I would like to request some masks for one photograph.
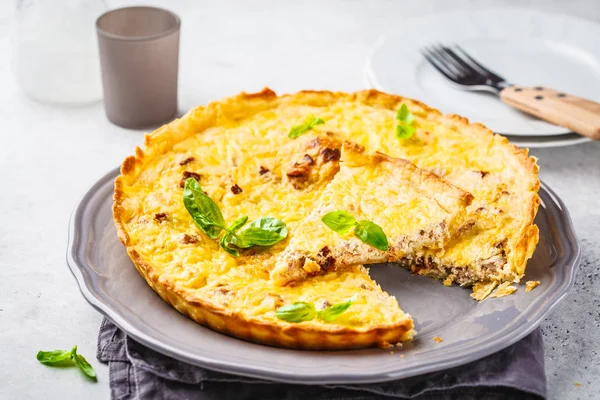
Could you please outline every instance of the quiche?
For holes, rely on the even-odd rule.
[[[322,273],[326,273],[341,266],[403,261],[408,256],[413,258],[442,253],[446,242],[471,228],[474,222],[467,219],[466,207],[471,203],[473,196],[442,179],[430,171],[421,169],[408,161],[376,153],[372,156],[365,155],[363,147],[345,141],[341,155],[342,164],[339,171],[323,191],[309,216],[290,234],[291,238],[288,245],[279,258],[270,278],[277,284],[289,284]],[[326,214],[339,210],[348,211],[358,220],[366,219],[380,226],[387,236],[388,250],[383,250],[370,246],[348,232],[344,235],[340,235],[325,225],[321,218]]]
[[[282,286],[271,279],[271,273],[297,231],[309,219],[322,194],[344,167],[339,146],[346,140],[364,148],[365,154],[382,153],[390,157],[405,159],[474,197],[466,207],[465,220],[473,222],[468,230],[445,239],[442,252],[435,248],[426,254],[404,257],[399,263],[416,273],[444,279],[445,284],[474,285],[479,293],[502,282],[519,282],[536,245],[539,233],[533,222],[538,206],[538,169],[533,157],[479,124],[471,124],[463,117],[443,114],[416,101],[371,90],[351,93],[305,91],[280,97],[267,88],[260,93],[240,95],[199,107],[145,137],[145,146],[124,160],[115,185],[113,212],[118,234],[139,273],[165,301],[197,322],[225,334],[268,345],[305,349],[345,349],[387,345],[410,339],[414,333],[412,318],[400,309],[398,302],[369,277],[369,268],[352,264]],[[288,238],[268,247],[252,247],[240,250],[239,258],[232,256],[196,226],[182,199],[186,184],[196,179],[204,194],[218,206],[228,224],[244,216],[252,221],[264,217],[276,218],[286,223]],[[318,318],[293,323],[280,318],[277,311],[294,304],[311,304],[315,310],[326,310],[336,304],[348,304],[352,304],[334,320]],[[414,134],[409,138],[397,138],[397,112],[403,104],[414,117]],[[307,126],[303,135],[290,139],[301,125]],[[369,218],[382,218],[382,213]]]

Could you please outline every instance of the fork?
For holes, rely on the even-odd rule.
[[[548,88],[539,86],[533,87],[527,87],[517,86],[509,83],[503,78],[482,65],[469,55],[458,45],[446,46],[438,44],[424,47],[421,51],[428,62],[438,71],[457,87],[463,90],[474,91],[486,91],[498,95],[503,102],[529,114],[557,125],[562,126],[594,140],[600,140],[600,103],[574,96]]]

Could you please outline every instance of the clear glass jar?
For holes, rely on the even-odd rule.
[[[96,18],[108,9],[104,0],[19,0],[11,37],[13,53],[13,72],[21,87],[28,96],[41,102],[57,104],[83,104],[97,101],[102,98],[102,90],[95,24]]]

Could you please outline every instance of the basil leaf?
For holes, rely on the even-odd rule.
[[[414,118],[413,114],[409,111],[408,107],[403,103],[397,113],[396,118],[399,121],[404,123],[408,125],[410,125],[414,122]]]
[[[223,216],[217,204],[204,193],[199,183],[193,178],[188,178],[185,183],[183,198],[184,205],[197,226],[211,238],[216,239],[221,231],[224,227],[225,223]]]
[[[239,253],[237,249],[231,247],[230,245],[234,245],[239,248],[248,248],[255,245],[262,246],[270,246],[286,238],[288,231],[285,223],[275,218],[265,217],[260,218],[247,225],[237,232],[236,231],[246,223],[249,218],[245,216],[237,219],[227,230],[228,232],[220,239],[220,244],[223,249],[233,256],[238,257]]]
[[[227,232],[227,233],[223,235],[219,242],[221,248],[231,255],[235,257],[239,257],[239,253],[238,250],[229,246],[231,243],[233,238],[233,234],[229,232]]]
[[[243,249],[254,245],[265,246],[270,246],[284,239],[288,233],[285,223],[275,218],[265,217],[259,219],[244,227],[248,220],[247,215],[237,219],[226,229],[224,218],[217,204],[204,193],[199,183],[193,178],[188,178],[185,183],[183,201],[185,206],[196,225],[212,239],[217,239],[222,230],[226,231],[219,241],[220,246],[228,253],[233,256],[238,257],[240,253],[231,244]]]
[[[244,225],[248,221],[248,217],[246,216],[244,216],[237,219],[229,226],[228,230],[231,232],[235,232]]]
[[[227,228],[227,232],[222,237],[219,242],[220,245],[226,252],[235,257],[239,257],[239,253],[238,250],[229,246],[232,242],[236,231],[244,225],[248,220],[248,216],[244,216],[237,219]]]
[[[366,220],[362,220],[358,222],[354,232],[356,236],[363,242],[380,250],[385,251],[389,249],[387,238],[385,234],[380,226],[370,221]]]
[[[75,354],[74,361],[77,366],[84,374],[90,378],[95,380],[96,378],[96,373],[94,369],[93,368],[83,356],[79,354]]]
[[[70,350],[39,351],[36,357],[42,364],[55,366],[66,365],[73,365],[73,362],[85,375],[94,380],[96,380],[96,374],[93,368],[83,356],[77,353],[77,346],[75,346]]]
[[[311,122],[309,124],[310,128],[312,129],[314,126],[321,125],[325,124],[325,121],[323,119],[316,117],[318,118],[313,118]]]
[[[414,134],[416,130],[413,126],[405,125],[397,125],[396,128],[396,137],[399,139],[407,139],[411,138]]]
[[[344,302],[335,304],[324,309],[318,312],[318,318],[326,322],[330,322],[334,320],[347,310],[353,303],[356,299],[357,295],[355,295],[348,300]]]
[[[341,210],[330,212],[324,215],[321,219],[328,227],[336,232],[341,235],[345,235],[349,233],[356,224],[357,222],[355,218],[349,213]]]
[[[39,362],[46,365],[57,365],[64,364],[71,361],[71,350],[55,350],[53,351],[39,351],[36,357]]]
[[[241,248],[247,248],[254,245],[263,246],[271,246],[286,238],[288,233],[286,225],[283,221],[269,217],[262,217],[245,226],[232,239],[231,243]]]
[[[296,322],[309,321],[315,318],[317,313],[315,308],[313,304],[304,302],[296,302],[278,308],[275,312],[277,318],[289,322]]]
[[[306,133],[311,130],[315,126],[325,124],[325,121],[320,118],[310,117],[305,120],[304,124],[298,125],[293,127],[288,134],[288,138],[294,139]]]
[[[414,115],[410,111],[407,106],[403,103],[397,112],[396,118],[399,122],[396,128],[396,137],[399,139],[407,139],[413,136],[416,130],[413,125],[415,120]]]

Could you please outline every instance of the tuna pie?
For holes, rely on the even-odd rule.
[[[239,95],[199,107],[145,137],[145,145],[123,161],[120,176],[116,179],[113,212],[118,234],[135,266],[148,283],[166,302],[198,323],[225,334],[268,345],[306,349],[344,349],[388,345],[410,339],[414,333],[412,318],[399,307],[398,302],[369,277],[368,263],[390,260],[418,274],[465,286],[474,286],[474,297],[481,300],[502,282],[519,282],[538,241],[538,229],[533,223],[538,206],[538,167],[531,156],[481,125],[455,115],[444,115],[420,102],[371,90],[349,93],[305,91],[280,97],[267,88],[259,93]]]

